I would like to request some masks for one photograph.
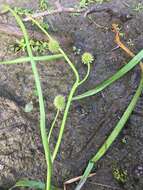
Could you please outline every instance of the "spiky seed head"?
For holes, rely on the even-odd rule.
[[[53,53],[58,53],[59,51],[60,46],[59,45],[58,41],[54,39],[50,39],[48,45],[49,51]]]
[[[64,110],[65,106],[65,97],[62,95],[57,95],[54,100],[54,105],[56,108],[57,109],[61,111]]]
[[[83,53],[82,58],[82,62],[85,64],[89,64],[93,62],[94,60],[94,58],[92,54],[88,52],[84,52],[86,53]]]

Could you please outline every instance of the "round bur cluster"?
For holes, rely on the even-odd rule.
[[[94,58],[92,54],[88,52],[85,52],[82,56],[82,62],[85,64],[89,64],[93,62],[94,60]]]
[[[53,53],[58,53],[59,51],[60,46],[59,45],[58,41],[53,39],[50,39],[50,40],[48,44],[49,51]]]
[[[65,97],[62,95],[57,95],[54,100],[54,105],[56,108],[57,109],[61,111],[64,110],[65,106]]]

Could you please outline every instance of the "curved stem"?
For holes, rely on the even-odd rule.
[[[49,145],[47,139],[46,129],[45,124],[45,114],[44,101],[41,87],[40,80],[36,66],[36,63],[33,57],[32,51],[29,42],[29,38],[25,27],[20,17],[9,7],[8,8],[10,11],[15,17],[17,21],[17,22],[21,28],[22,32],[23,32],[26,44],[28,54],[30,58],[32,69],[34,76],[37,90],[38,94],[39,101],[40,113],[40,126],[42,141],[44,148],[45,155],[46,159],[47,167],[47,177],[46,190],[51,190],[51,183],[52,167],[50,151]]]
[[[63,50],[60,48],[59,47],[60,54],[61,52],[65,59],[66,60],[73,71],[75,75],[76,79],[75,83],[73,84],[72,88],[68,97],[68,99],[64,113],[64,115],[62,121],[58,138],[53,154],[52,158],[52,162],[54,161],[59,150],[59,149],[63,135],[64,131],[65,125],[67,118],[69,110],[72,100],[74,94],[76,90],[79,85],[79,79],[80,81],[78,71],[76,69],[74,65],[70,60]],[[37,21],[32,18],[30,19],[46,34],[49,39],[53,39],[52,38],[48,33]]]
[[[79,76],[78,72],[75,67],[74,65],[70,60],[63,50],[60,48],[59,50],[64,57],[67,62],[72,69],[76,77],[76,81],[80,82],[79,81]]]
[[[78,86],[78,82],[75,82],[70,92],[66,106],[64,113],[64,114],[60,130],[57,142],[54,150],[52,158],[52,162],[54,161],[58,152],[60,146],[64,131],[65,125],[67,118],[69,110],[72,100],[72,98]]]
[[[80,85],[84,83],[87,79],[89,75],[90,71],[90,67],[91,69],[89,62],[87,65],[88,69],[87,67],[87,72],[84,78],[82,78],[84,79],[80,81],[79,84]]]
[[[54,127],[60,112],[60,110],[58,109],[55,117],[52,123],[48,136],[48,143],[50,140],[50,138]]]
[[[41,32],[42,30],[44,34],[45,33],[49,39],[49,40],[52,39],[53,39],[49,34],[39,23],[39,22],[34,19],[29,15],[29,17],[28,15],[29,19],[41,29]]]
[[[74,65],[70,60],[68,57],[60,47],[59,51],[61,52],[65,59],[68,63],[72,69],[76,77],[76,80],[79,80],[79,75]],[[40,25],[38,21],[37,21],[31,17],[30,16],[31,21],[37,25],[43,32],[44,33],[46,34],[50,41],[51,38],[52,40],[52,38],[44,28]]]
[[[113,75],[99,84],[93,89],[87,91],[82,94],[78,95],[72,98],[74,99],[71,100],[79,100],[87,97],[92,96],[100,92],[110,85],[114,82],[119,79],[132,69],[142,60],[143,56],[143,50],[141,50],[129,63],[124,66],[118,71]]]

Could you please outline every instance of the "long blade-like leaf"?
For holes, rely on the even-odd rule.
[[[17,187],[27,187],[36,189],[43,190],[45,189],[45,184],[43,182],[31,180],[23,179],[21,180],[19,180],[14,186],[9,189],[10,190],[11,190]]]
[[[40,116],[40,129],[42,140],[42,144],[43,144],[46,161],[47,167],[47,171],[46,188],[47,190],[51,190],[51,183],[52,169],[52,165],[51,158],[50,147],[47,138],[46,124],[45,119],[46,119],[45,112],[44,100],[42,91],[40,78],[39,75],[34,58],[31,47],[29,41],[29,37],[26,29],[24,24],[21,19],[16,13],[15,11],[8,6],[7,5],[7,10],[8,10],[12,13],[20,27],[23,33],[26,45],[26,47],[28,55],[30,58],[31,65],[35,81],[35,83],[38,95],[39,102]]]
[[[94,166],[95,163],[104,155],[115,140],[125,125],[133,110],[141,94],[143,87],[143,73],[141,79],[141,80],[137,90],[127,109],[125,111],[121,118],[114,129],[109,136],[105,142],[98,151],[92,159],[90,160],[88,165],[80,181],[75,190],[80,190],[86,181],[91,171]]]
[[[73,100],[77,100],[82,99],[86,97],[88,97],[96,94],[104,89],[120,78],[123,76],[137,65],[143,58],[143,50],[141,50],[130,62],[123,67],[111,77],[109,79],[105,80],[98,85],[93,89],[86,92],[80,95],[74,97]]]
[[[36,61],[53,61],[54,60],[63,58],[63,55],[62,54],[59,54],[55,55],[41,56],[34,57],[32,58]],[[20,57],[22,58],[18,58],[13,60],[0,61],[0,64],[16,64],[20,63],[29,62],[31,61],[31,58],[29,57]]]
[[[20,180],[19,180],[14,186],[9,189],[10,190],[11,190],[18,187],[27,187],[36,189],[40,190],[44,190],[45,188],[45,184],[43,182],[39,181],[24,179]],[[61,190],[59,188],[52,186],[52,189],[50,190]]]

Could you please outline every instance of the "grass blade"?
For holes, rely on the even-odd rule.
[[[143,50],[141,50],[130,62],[123,67],[111,77],[108,79],[102,82],[93,89],[86,92],[80,95],[73,97],[73,100],[79,100],[84,98],[87,97],[94,95],[101,91],[110,85],[117,80],[123,76],[137,65],[143,58]]]
[[[105,142],[98,151],[95,155],[89,162],[89,164],[86,169],[80,181],[75,190],[80,190],[86,181],[88,176],[93,168],[95,163],[105,154],[112,144],[116,139],[119,134],[125,125],[131,114],[141,94],[143,87],[143,74],[142,74],[140,83],[136,92],[129,105],[125,111],[121,118],[114,129],[109,136]]]
[[[50,150],[49,144],[48,142],[45,123],[46,123],[45,118],[46,120],[45,113],[44,100],[42,92],[41,84],[40,79],[34,58],[31,47],[30,48],[29,37],[27,31],[20,17],[16,14],[14,10],[13,10],[8,6],[7,5],[7,9],[12,13],[20,27],[23,33],[26,44],[26,46],[27,52],[30,58],[31,65],[34,77],[37,90],[38,94],[39,103],[40,113],[40,129],[42,140],[42,144],[43,144],[46,161],[47,167],[47,173],[46,186],[46,190],[51,190],[51,182],[52,170],[52,166]]]
[[[14,186],[9,189],[10,190],[11,190],[18,187],[27,187],[36,189],[43,190],[45,189],[45,184],[39,181],[30,180],[24,179],[23,180],[19,180]]]
[[[45,183],[44,183],[40,181],[31,180],[25,179],[21,179],[23,180],[19,180],[14,186],[9,189],[9,190],[13,190],[14,188],[21,187],[31,188],[40,190],[44,190],[45,188]],[[50,190],[61,190],[59,188],[52,186],[52,189]]]
[[[63,58],[63,55],[62,54],[59,54],[55,55],[41,56],[33,57],[34,61],[52,61]],[[26,62],[30,62],[31,60],[31,58],[29,57],[20,57],[22,58],[18,58],[14,60],[12,60],[0,61],[0,64],[16,64]]]

